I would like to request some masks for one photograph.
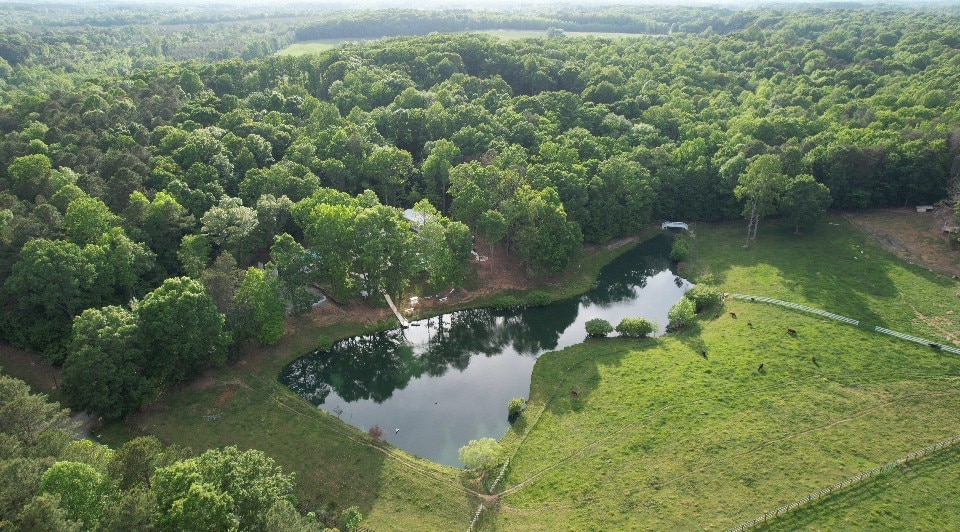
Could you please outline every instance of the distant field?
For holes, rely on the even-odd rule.
[[[324,39],[317,40],[298,42],[292,44],[286,48],[277,52],[277,55],[299,56],[304,55],[320,53],[333,49],[345,42],[355,42],[360,40],[340,39]]]
[[[481,33],[507,40],[513,40],[531,38],[539,38],[546,37],[546,31],[536,30],[484,30],[476,33]],[[579,37],[622,38],[635,38],[655,36],[656,35],[626,33],[606,32],[565,32],[566,37],[572,38]]]
[[[318,53],[330,50],[346,42],[357,42],[368,41],[376,39],[326,39],[297,42],[292,44],[286,48],[277,52],[277,55],[286,55],[295,56]],[[506,40],[514,40],[530,38],[541,38],[546,36],[546,32],[538,30],[482,30],[474,33],[480,33]],[[606,32],[566,32],[566,37],[585,37],[589,36],[607,38],[634,38],[654,36],[655,35]]]
[[[510,530],[603,528],[618,529],[726,529],[849,477],[956,434],[960,425],[960,358],[887,337],[868,330],[764,304],[732,300],[722,313],[710,313],[696,328],[655,341],[595,340],[541,358],[535,367],[529,409],[503,441],[514,452],[498,509],[483,518],[492,528]],[[715,279],[725,291],[766,295],[799,302],[939,340],[957,330],[954,312],[960,308],[960,283],[905,264],[877,248],[840,217],[801,238],[775,223],[761,224],[760,239],[744,251],[740,223],[698,226],[698,257],[690,267]],[[960,517],[958,505],[935,492],[937,481],[956,483],[957,450],[915,468],[919,473],[893,473],[810,506],[785,528],[829,528],[868,524],[868,528],[955,529]],[[895,510],[905,503],[910,511]]]

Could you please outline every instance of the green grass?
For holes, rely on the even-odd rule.
[[[960,461],[957,456],[957,448],[953,447],[927,459],[911,463],[882,476],[857,485],[808,507],[802,508],[769,523],[760,530],[791,530],[815,528],[826,530],[845,529],[885,529],[960,530]]]
[[[771,305],[731,300],[722,314],[712,312],[695,329],[653,341],[595,340],[541,357],[535,367],[528,410],[502,441],[513,455],[499,508],[483,520],[488,528],[510,529],[607,528],[612,529],[727,528],[825,487],[956,434],[960,428],[960,358],[862,329]],[[744,250],[741,224],[699,225],[696,252],[690,271],[719,282],[723,289],[796,301],[895,329],[943,339],[943,330],[956,331],[959,283],[903,263],[875,247],[840,218],[801,238],[774,224],[761,225],[761,239]],[[923,515],[930,528],[950,528],[960,517],[953,502],[941,516],[942,496],[922,494],[955,470],[955,453],[949,453],[942,472],[931,464],[928,476],[911,481],[919,487],[874,488],[875,497],[835,495],[833,505],[846,508],[846,514],[807,508],[797,526],[834,528],[866,514],[877,529],[916,523],[888,515],[897,501],[910,501],[912,514]],[[788,326],[799,331],[795,337],[786,333]]]
[[[960,426],[960,385],[954,375],[960,370],[960,359],[871,332],[778,308],[735,300],[727,307],[738,314],[736,321],[727,314],[701,322],[699,329],[674,336],[640,342],[615,339],[592,341],[539,359],[534,372],[530,405],[524,419],[503,441],[516,450],[504,486],[521,488],[503,498],[499,525],[506,529],[584,528],[595,522],[615,529],[712,528],[729,527],[824,487],[955,434]],[[799,330],[796,338],[786,335],[784,322]],[[766,373],[756,370],[762,361]]]
[[[320,53],[334,49],[347,42],[358,42],[365,39],[322,39],[315,40],[296,42],[277,52],[276,55],[287,56],[297,56]]]
[[[496,37],[503,40],[515,40],[533,38],[546,38],[546,30],[504,30],[484,30],[476,32]],[[565,32],[566,38],[587,37],[592,37],[616,39],[619,38],[637,38],[651,36],[646,34],[623,33],[617,32]]]
[[[884,327],[933,339],[960,340],[960,283],[945,276],[905,263],[875,245],[842,217],[831,216],[814,231],[802,236],[794,235],[791,227],[773,222],[760,223],[759,239],[743,250],[745,227],[742,223],[698,225],[694,248],[693,277],[712,276],[725,291],[759,295],[796,302],[860,320],[864,325]]]

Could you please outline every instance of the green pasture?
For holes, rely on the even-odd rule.
[[[904,262],[880,248],[841,216],[830,216],[813,231],[803,235],[793,235],[793,228],[775,221],[760,223],[759,238],[744,249],[745,226],[741,223],[699,224],[694,228],[697,235],[693,248],[693,260],[689,270],[694,278],[710,278],[726,291],[757,295],[795,302],[857,319],[867,326],[879,326],[932,339],[960,341],[960,282]]]
[[[563,528],[654,529],[728,528],[842,480],[957,434],[960,426],[960,357],[827,319],[761,303],[730,301],[722,312],[707,312],[696,328],[655,340],[599,339],[541,357],[534,371],[529,408],[503,440],[512,457],[498,505],[485,512],[484,523],[489,528],[548,530]],[[902,263],[871,244],[841,218],[833,218],[816,232],[800,237],[773,222],[761,227],[760,239],[744,250],[741,224],[698,225],[696,255],[687,269],[698,278],[718,283],[725,290],[795,301],[891,328],[943,341],[956,327],[960,283]],[[956,504],[943,505],[943,496],[932,493],[934,483],[956,469],[956,451],[937,462],[932,458],[925,474],[896,481],[897,476],[874,478],[872,491],[840,493],[797,514],[797,526],[836,528],[867,520],[879,529],[916,524],[890,510],[898,503],[911,504],[908,515],[924,515],[924,528],[948,529],[959,520]],[[823,504],[843,511],[818,511]]]

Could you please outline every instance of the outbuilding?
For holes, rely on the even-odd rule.
[[[662,223],[661,228],[665,230],[685,230],[683,231],[689,230],[688,224],[683,222],[667,221]]]

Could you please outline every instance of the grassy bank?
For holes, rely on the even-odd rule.
[[[955,434],[960,423],[959,358],[855,327],[777,307],[733,300],[722,314],[712,313],[694,329],[655,341],[595,340],[540,358],[534,371],[529,409],[503,440],[513,455],[499,508],[485,518],[489,526],[503,529],[612,528],[726,528],[839,481]],[[896,329],[941,339],[956,330],[959,283],[903,263],[879,249],[841,219],[833,219],[818,232],[801,238],[774,223],[761,226],[761,239],[744,250],[741,224],[699,225],[695,255],[687,270],[701,279],[714,279],[725,291],[751,293],[795,301]],[[834,527],[867,512],[878,528],[908,523],[887,515],[893,502],[909,500],[914,514],[937,514],[943,497],[879,489],[875,500],[841,499],[847,514],[809,509],[798,526]],[[946,525],[958,519],[954,512],[928,520]],[[930,479],[945,478],[933,468]]]
[[[103,431],[103,440],[115,445],[143,433],[154,434],[164,441],[199,449],[229,445],[262,449],[288,471],[296,472],[298,494],[307,509],[340,509],[357,504],[365,517],[364,526],[373,529],[464,529],[470,521],[477,503],[459,469],[442,466],[413,456],[370,438],[367,434],[312,406],[276,381],[283,366],[316,348],[320,343],[366,332],[377,326],[393,326],[392,316],[378,323],[351,319],[347,314],[344,321],[332,324],[308,319],[293,320],[289,329],[294,330],[275,345],[249,350],[238,363],[212,372],[197,381],[173,390],[125,424],[112,425]],[[522,299],[532,292],[546,293],[553,301],[589,290],[602,267],[635,245],[637,238],[616,245],[590,249],[576,267],[556,278],[533,284],[530,290],[499,293],[463,300],[448,307],[431,309],[436,312],[489,305],[498,297],[508,295]],[[651,226],[640,238],[647,238],[657,233]]]

